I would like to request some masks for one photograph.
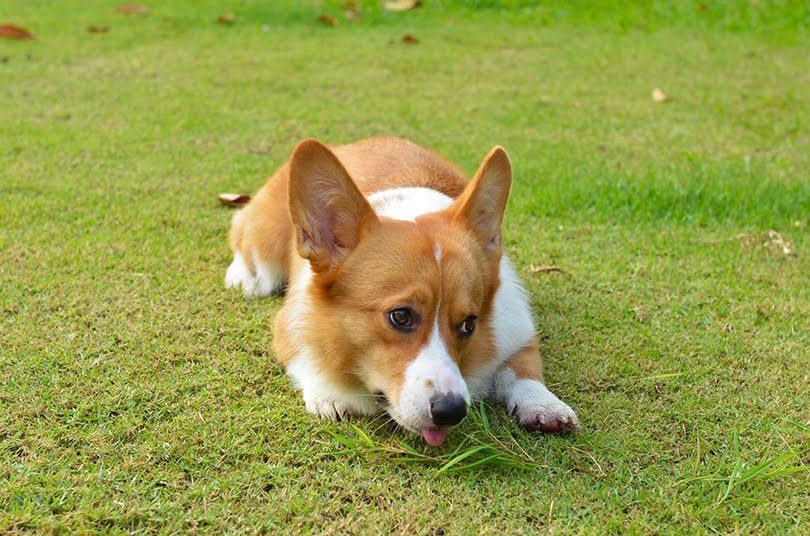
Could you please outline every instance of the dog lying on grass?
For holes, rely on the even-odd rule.
[[[378,138],[330,148],[315,140],[304,140],[296,147],[289,162],[282,165],[244,209],[234,215],[229,240],[234,256],[224,283],[254,297],[287,291],[286,299],[274,322],[273,352],[302,391],[307,410],[323,418],[340,419],[386,412],[402,427],[423,437],[430,445],[442,445],[448,428],[465,418],[470,400],[491,397],[503,403],[525,429],[549,432],[572,431],[580,428],[576,413],[546,388],[528,298],[509,260],[503,255],[501,226],[511,184],[511,163],[502,147],[492,149],[470,182],[454,164],[408,141],[396,138]]]

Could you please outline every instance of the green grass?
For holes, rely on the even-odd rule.
[[[810,521],[810,274],[810,90],[808,10],[805,2],[552,3],[428,1],[423,9],[393,15],[367,2],[362,23],[345,21],[337,2],[182,1],[154,4],[146,17],[116,13],[117,2],[7,0],[0,7],[0,20],[29,28],[36,41],[0,43],[0,424],[0,532],[305,532],[350,533],[685,532],[802,533]],[[565,437],[531,435],[518,429],[501,408],[486,409],[487,424],[469,419],[437,450],[377,420],[333,424],[314,420],[270,356],[270,323],[281,300],[247,300],[221,286],[229,255],[225,237],[232,212],[216,204],[219,191],[255,191],[304,136],[339,143],[373,135],[401,135],[433,148],[472,171],[493,144],[505,145],[515,165],[515,184],[505,224],[508,250],[531,292],[549,384],[580,413],[584,433]],[[771,229],[792,243],[789,256],[763,237]],[[654,86],[671,95],[665,104],[650,100]],[[213,22],[224,11],[237,15],[230,27]],[[337,28],[316,22],[322,12],[338,18]],[[531,265],[554,265],[565,271],[532,273]],[[448,462],[479,445],[480,449],[443,470]],[[420,40],[416,46],[398,42],[406,32]],[[108,33],[88,33],[89,25],[108,26]],[[498,451],[501,458],[468,467]]]

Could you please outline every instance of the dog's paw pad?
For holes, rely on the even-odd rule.
[[[581,428],[578,418],[573,410],[567,406],[553,407],[536,408],[529,411],[523,411],[518,407],[513,408],[511,413],[518,416],[519,422],[522,427],[531,431],[538,431],[546,433],[578,432]]]

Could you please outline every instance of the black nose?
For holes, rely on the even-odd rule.
[[[430,406],[431,417],[434,424],[439,426],[446,425],[456,425],[467,416],[467,410],[465,401],[461,396],[457,395],[438,395],[431,399]]]

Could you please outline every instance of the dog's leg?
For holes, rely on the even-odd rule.
[[[257,297],[262,298],[271,294],[281,294],[287,279],[287,271],[284,258],[273,260],[263,260],[260,254],[260,248],[264,247],[263,253],[270,259],[279,256],[273,248],[249,235],[250,240],[245,240],[245,232],[246,219],[251,217],[247,207],[234,214],[231,225],[230,240],[233,251],[233,260],[225,273],[225,288],[241,289],[245,297]]]
[[[264,297],[274,294],[281,294],[286,282],[286,271],[280,266],[267,262],[263,262],[254,255],[251,263],[249,265],[240,252],[235,252],[233,260],[226,272],[225,281],[226,288],[242,289],[243,293],[246,297]]]
[[[287,366],[287,372],[293,379],[296,386],[302,389],[306,410],[322,418],[337,421],[345,420],[352,416],[370,416],[377,415],[381,411],[372,394],[364,390],[353,390],[340,387],[329,381],[325,375],[317,371],[307,350],[303,350],[299,355],[291,360]]]
[[[495,395],[498,401],[505,405],[511,415],[516,416],[521,426],[527,429],[552,433],[579,430],[580,426],[576,413],[566,404],[557,398],[543,383],[542,370],[542,363],[536,343],[533,342],[512,355],[497,372],[495,379]]]

